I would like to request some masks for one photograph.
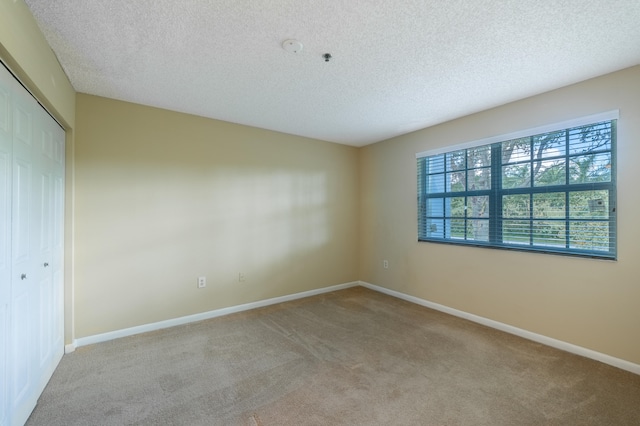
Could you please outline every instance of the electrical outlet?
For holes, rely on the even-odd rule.
[[[206,287],[206,277],[204,276],[202,276],[198,278],[198,288],[202,288]]]
[[[244,282],[246,279],[245,274],[241,272],[238,275],[238,282]]]
[[[383,267],[384,269],[388,269],[389,265],[388,260],[383,260]]]

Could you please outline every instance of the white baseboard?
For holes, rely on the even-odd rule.
[[[566,342],[535,333],[486,318],[455,309],[396,291],[365,282],[360,281],[360,285],[369,289],[442,312],[502,331],[539,343],[591,359],[640,375],[640,365],[589,349]]]
[[[244,304],[191,315],[133,327],[81,338],[75,340],[74,343],[65,346],[65,353],[73,352],[77,347],[98,343],[142,333],[171,327],[204,320],[271,305],[344,289],[357,286],[361,283],[357,282],[351,282],[323,288],[288,295]]]
[[[269,299],[249,303],[182,317],[105,333],[76,339],[70,344],[65,345],[65,353],[71,353],[78,347],[98,343],[142,333],[213,318],[262,307],[353,287],[360,285],[369,289],[442,312],[521,337],[526,339],[588,358],[640,375],[640,365],[589,349],[522,329],[480,316],[462,311],[393,290],[362,281],[357,281]]]

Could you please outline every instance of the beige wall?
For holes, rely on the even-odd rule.
[[[77,98],[76,183],[76,337],[81,337],[357,280],[358,152],[356,148],[263,130],[87,95],[79,94]],[[206,276],[208,281],[206,289],[197,289],[197,276]],[[240,271],[246,276],[245,282],[237,282]]]
[[[640,168],[636,165],[640,154],[640,66],[632,68],[513,103],[366,147],[360,151],[361,199],[360,280],[381,286],[640,364],[640,228],[637,223],[640,206]],[[618,125],[618,262],[417,242],[416,185],[416,152],[467,142],[615,109],[621,110]],[[382,259],[389,259],[389,270],[382,269]]]
[[[66,132],[65,216],[65,343],[70,343],[74,340],[73,327],[73,210],[73,155],[75,116],[75,92],[67,77],[38,27],[36,22],[23,0],[0,0],[0,58],[22,82],[63,126]]]

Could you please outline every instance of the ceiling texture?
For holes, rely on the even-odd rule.
[[[617,70],[640,64],[640,0],[179,0],[25,0],[76,91],[353,146],[366,145]],[[297,39],[304,47],[296,53],[283,49],[284,41]]]

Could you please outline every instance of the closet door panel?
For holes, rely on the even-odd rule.
[[[43,389],[54,367],[54,319],[56,310],[54,299],[55,292],[52,269],[54,253],[54,174],[55,164],[54,131],[59,128],[43,109],[39,109],[36,116],[35,125],[37,137],[34,153],[34,163],[36,167],[36,179],[37,183],[36,194],[38,198],[38,212],[37,243],[34,255],[36,262],[35,268],[38,276],[38,321],[35,331],[37,335],[37,345],[39,350],[38,369],[41,380],[38,387]]]
[[[37,337],[39,351],[38,366],[39,371],[47,372],[50,368],[53,354],[53,330],[52,326],[53,312],[53,307],[52,303],[53,297],[52,279],[50,274],[45,274],[38,284],[38,290],[37,288],[39,310],[38,314]]]
[[[30,161],[20,158],[14,160],[13,167],[13,190],[12,209],[13,213],[12,228],[12,253],[14,266],[18,269],[16,272],[20,273],[20,266],[24,265],[22,268],[22,273],[26,273],[29,268],[29,262],[31,257],[30,246],[31,246],[30,235],[32,203],[31,197],[32,167]]]
[[[52,234],[51,230],[52,218],[51,200],[52,194],[51,174],[40,166],[38,179],[40,200],[38,214],[40,221],[38,244],[36,256],[36,266],[38,281],[37,285],[38,301],[38,324],[35,330],[37,334],[36,340],[39,351],[38,370],[47,371],[52,358],[53,331],[52,327],[53,313],[52,298],[53,300],[52,276],[50,271],[49,264],[52,254]]]
[[[40,241],[40,223],[41,183],[37,172],[39,167],[36,154],[37,142],[37,117],[39,105],[29,94],[14,85],[12,101],[13,140],[12,219],[12,243],[11,316],[12,379],[13,383],[11,397],[13,423],[25,420],[35,406],[37,399],[36,391],[39,380],[38,362],[40,353],[39,332],[38,333],[41,298],[38,291],[42,276],[37,266],[37,254]]]
[[[0,275],[3,285],[0,291],[9,289],[10,274],[9,272],[11,260],[10,250],[11,246],[11,239],[10,235],[11,229],[10,222],[11,206],[11,153],[8,147],[3,146],[3,141],[0,141],[0,239]],[[0,296],[0,301],[9,302]]]
[[[23,139],[20,143],[16,143],[14,137],[14,145],[12,207],[12,254],[13,260],[11,286],[12,299],[11,304],[11,351],[12,377],[11,402],[14,419],[23,415],[29,409],[27,402],[33,377],[35,340],[33,330],[33,319],[37,312],[33,302],[35,288],[31,247],[33,201],[32,196],[32,177],[33,169],[30,156],[30,144]],[[22,117],[23,123],[26,117]]]
[[[31,268],[28,262],[32,260],[31,256],[33,217],[35,213],[32,206],[34,204],[33,193],[33,114],[29,109],[28,102],[14,95],[14,106],[13,115],[14,119],[13,146],[13,175],[12,220],[13,224],[12,231],[12,252],[14,265],[18,270],[22,265],[22,272],[18,271],[13,272],[22,274]]]
[[[53,286],[52,303],[53,307],[52,330],[54,362],[56,366],[64,354],[64,232],[64,200],[65,134],[63,130],[56,125],[53,134],[53,157],[51,214],[52,218],[52,254],[49,268],[53,279],[52,288]]]
[[[10,331],[11,267],[11,190],[12,134],[10,96],[10,91],[4,80],[0,80],[0,349],[0,371],[0,424],[8,424],[8,418],[10,394],[10,372],[9,365]]]
[[[28,393],[32,377],[32,360],[33,356],[29,354],[32,347],[32,343],[33,339],[30,335],[30,323],[22,318],[16,318],[15,315],[21,312],[27,313],[33,310],[32,304],[30,302],[28,293],[24,292],[13,298],[12,303],[12,344],[9,346],[13,348],[12,369],[12,388],[11,393],[13,406],[19,406],[20,401],[24,400]]]

